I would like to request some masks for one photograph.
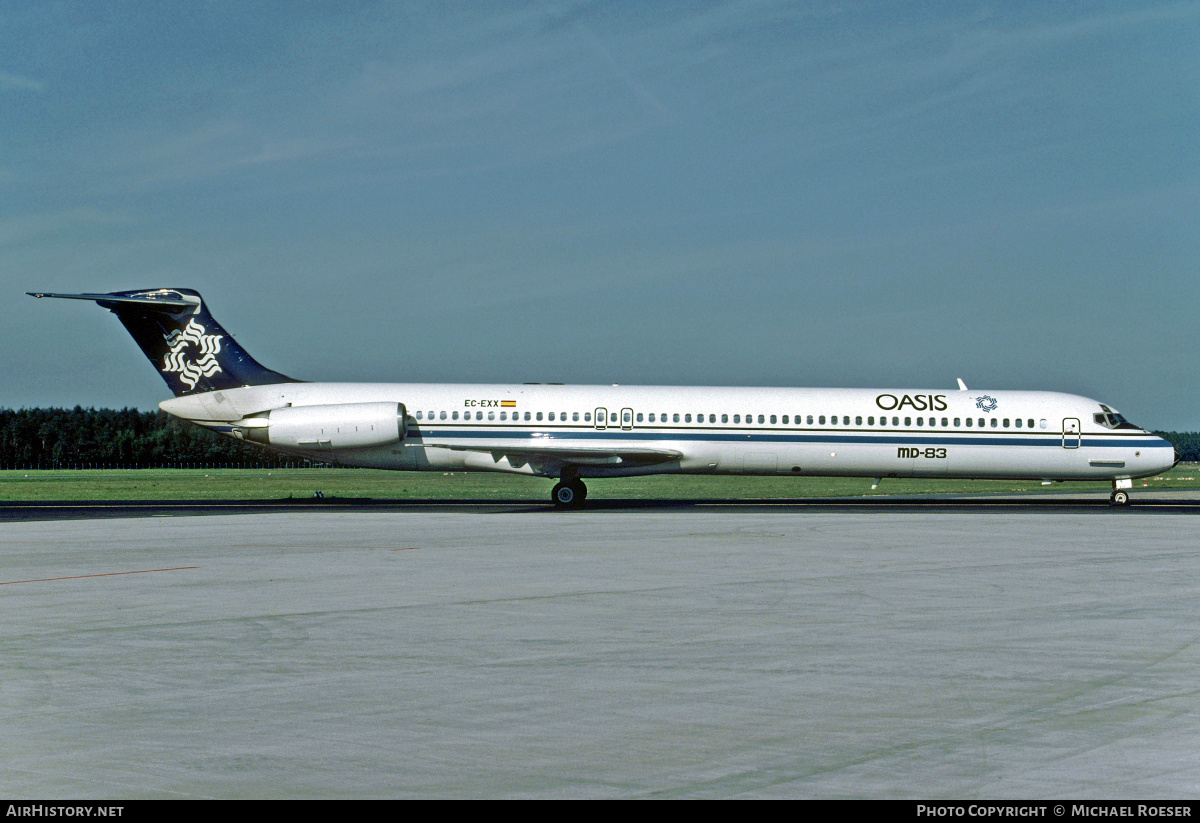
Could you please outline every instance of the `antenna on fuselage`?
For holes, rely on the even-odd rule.
[[[958,390],[961,391],[967,391],[968,389],[965,383],[961,378],[957,378]]]

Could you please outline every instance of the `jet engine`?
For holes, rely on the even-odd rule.
[[[339,450],[385,446],[403,441],[406,433],[406,410],[403,404],[391,402],[332,404],[281,408],[243,419],[234,424],[241,430],[244,439],[272,446],[308,450]]]

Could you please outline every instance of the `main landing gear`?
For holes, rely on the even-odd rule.
[[[556,506],[563,509],[580,507],[587,496],[587,489],[584,483],[577,478],[564,479],[555,485],[552,491],[552,500]]]

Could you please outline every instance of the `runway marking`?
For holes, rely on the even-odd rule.
[[[198,566],[187,566],[185,567],[179,567],[159,569],[142,570],[108,573],[103,573],[27,580],[9,581],[0,581],[0,585],[10,585],[23,583],[44,582],[101,577],[161,572],[180,570],[194,569],[201,568]]]
[[[393,552],[406,551],[413,551],[420,550],[416,547],[406,547],[402,548],[395,548],[388,550]]]

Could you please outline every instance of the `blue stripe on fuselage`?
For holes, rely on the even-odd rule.
[[[844,444],[868,444],[1006,446],[1028,446],[1063,447],[1061,433],[999,436],[993,435],[980,436],[903,432],[884,434],[781,434],[690,431],[651,432],[618,429],[513,431],[509,429],[481,427],[477,429],[441,429],[409,431],[409,439],[437,438],[506,440],[523,439],[540,441],[571,440],[680,441],[745,443]],[[1153,435],[1142,434],[1117,438],[1105,438],[1083,435],[1080,447],[1116,447],[1171,448],[1171,444]]]

